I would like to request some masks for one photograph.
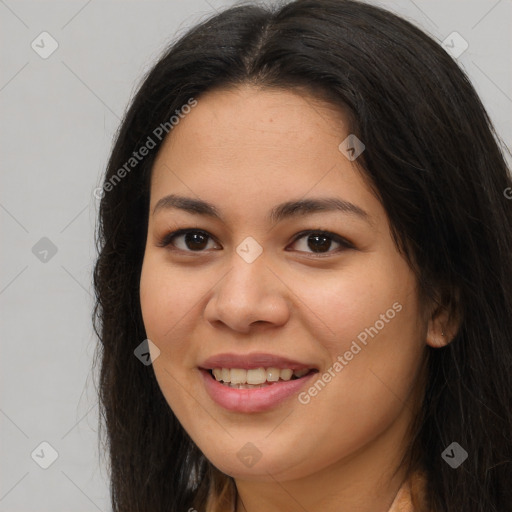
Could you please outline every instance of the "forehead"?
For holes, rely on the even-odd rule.
[[[197,99],[197,105],[174,126],[164,144],[163,151],[167,149],[183,153],[193,145],[204,152],[200,155],[194,153],[186,155],[189,160],[197,156],[205,157],[206,151],[216,158],[234,158],[238,155],[266,152],[268,156],[272,153],[282,157],[286,155],[311,153],[311,146],[306,150],[303,144],[319,146],[319,151],[329,144],[335,151],[342,135],[347,132],[345,116],[341,110],[317,98],[291,90],[262,88],[246,85],[234,88],[209,91]]]
[[[208,92],[197,99],[197,105],[176,124],[162,145],[153,169],[151,207],[166,194],[181,193],[188,196],[196,196],[215,204],[219,201],[245,205],[264,202],[271,199],[273,203],[312,196],[337,193],[352,202],[367,201],[369,192],[354,162],[349,161],[339,148],[340,143],[349,135],[347,117],[343,110],[312,96],[284,89],[261,89],[250,85],[227,90],[223,89]]]

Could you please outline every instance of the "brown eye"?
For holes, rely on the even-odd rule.
[[[158,244],[161,247],[167,247],[171,245],[175,247],[176,249],[191,252],[202,252],[207,247],[209,239],[211,241],[211,236],[203,231],[182,229],[166,235]]]
[[[339,252],[341,250],[355,247],[337,234],[321,231],[308,231],[299,234],[293,243],[295,244],[299,241],[304,240],[298,250],[302,252],[310,252],[318,254],[326,254]],[[333,243],[339,246],[337,250],[330,250]]]

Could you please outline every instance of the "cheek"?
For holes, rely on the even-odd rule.
[[[342,354],[350,348],[352,341],[358,339],[363,343],[373,338],[377,330],[380,335],[387,332],[392,336],[398,336],[405,339],[417,329],[417,306],[415,300],[415,282],[408,266],[399,258],[381,258],[373,265],[372,258],[362,259],[356,265],[350,266],[336,274],[318,274],[312,278],[293,279],[294,285],[294,292],[304,305],[301,309],[304,315],[308,315],[309,326],[316,326],[317,332],[316,340],[322,344],[332,356]],[[399,334],[400,326],[408,328]]]
[[[333,385],[329,385],[329,392],[323,391],[318,401],[327,411],[332,403],[343,403],[346,410],[359,411],[353,416],[360,425],[373,423],[373,419],[395,414],[395,396],[407,398],[416,382],[417,372],[425,350],[423,339],[414,279],[407,265],[396,259],[387,264],[382,259],[378,265],[366,265],[358,271],[345,276],[336,283],[327,284],[311,297],[312,309],[316,309],[329,328],[322,342],[329,354],[332,362],[338,362]],[[327,414],[331,415],[333,421],[340,421],[332,408]]]
[[[190,275],[191,270],[176,269],[165,263],[164,257],[150,253],[145,256],[142,268],[140,283],[140,300],[143,319],[148,337],[167,344],[169,339],[181,339],[175,336],[176,331],[180,330],[187,320],[193,313],[195,307],[199,302],[205,291],[205,287]]]
[[[315,331],[316,342],[324,348],[333,365],[337,362],[336,368],[330,367],[335,376],[318,396],[317,404],[334,423],[341,420],[332,404],[338,403],[344,410],[351,410],[356,424],[375,425],[373,420],[395,414],[395,396],[406,398],[413,388],[425,349],[413,274],[403,260],[391,257],[389,261],[382,258],[376,265],[366,264],[345,273],[341,279],[326,278],[308,287],[303,281],[297,295],[308,298],[305,302],[310,312],[311,323],[319,326]],[[331,380],[330,375],[325,378]]]
[[[187,402],[190,395],[184,392],[183,383],[188,369],[192,366],[187,333],[190,332],[196,322],[194,318],[195,307],[200,307],[200,298],[205,292],[202,286],[195,285],[195,281],[186,271],[173,268],[159,255],[148,251],[145,256],[142,268],[140,283],[140,299],[142,315],[147,337],[159,348],[160,354],[153,362],[152,367],[159,386],[167,402],[173,411],[185,422],[193,422],[193,416],[189,417]],[[195,393],[188,385],[186,390]]]

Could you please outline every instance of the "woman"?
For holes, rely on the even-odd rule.
[[[350,0],[297,0],[274,10],[248,5],[228,9],[189,31],[166,52],[145,78],[120,127],[103,184],[99,218],[98,257],[94,276],[97,298],[94,317],[101,350],[100,397],[110,453],[113,511],[247,511],[356,510],[360,512],[503,512],[512,511],[512,384],[510,374],[512,362],[512,239],[511,178],[486,111],[464,73],[437,43],[406,21],[378,7]]]

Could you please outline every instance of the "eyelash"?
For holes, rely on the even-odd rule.
[[[341,245],[341,247],[334,251],[329,250],[329,251],[323,253],[305,252],[316,258],[326,257],[340,252],[347,249],[354,249],[355,247],[349,241],[334,233],[321,230],[307,230],[296,234],[292,242],[290,243],[294,244],[299,240],[307,235],[319,235]],[[210,239],[215,241],[215,239],[208,233],[202,230],[187,228],[183,228],[167,234],[160,239],[157,243],[157,246],[163,248],[171,246],[173,240],[179,236],[188,234],[189,233],[198,233],[204,235]],[[196,251],[174,248],[170,249],[187,253],[197,253],[199,254],[205,252],[204,250]],[[302,253],[306,251],[298,251]]]

